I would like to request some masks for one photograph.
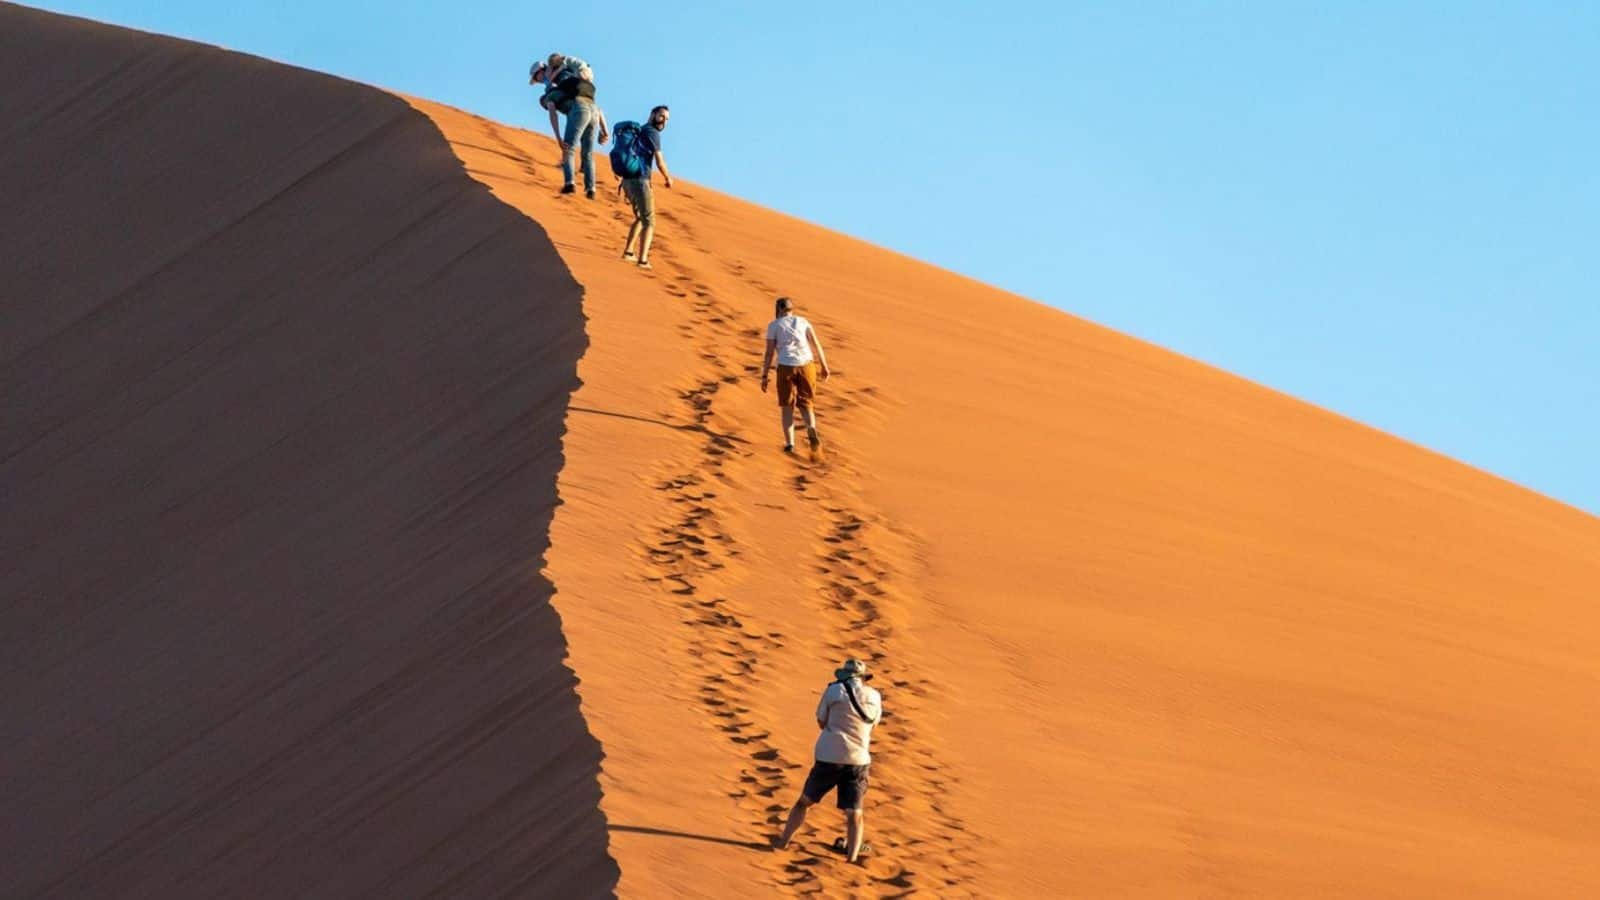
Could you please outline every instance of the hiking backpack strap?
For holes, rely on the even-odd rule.
[[[860,717],[870,725],[874,725],[878,723],[868,716],[857,699],[848,681],[838,681],[837,683],[841,685],[844,689],[851,705]]]

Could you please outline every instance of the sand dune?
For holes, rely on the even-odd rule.
[[[5,494],[0,720],[9,824],[0,894],[322,895],[620,895],[1577,897],[1600,891],[1600,783],[1589,760],[1600,714],[1600,520],[1243,380],[991,288],[687,183],[660,193],[657,272],[643,275],[615,259],[627,221],[619,198],[559,197],[551,142],[460,111],[196,46],[1,7],[3,311],[1,470]],[[890,715],[876,735],[868,866],[852,869],[822,848],[839,830],[833,810],[819,809],[794,853],[761,851],[809,764],[816,693],[845,654],[872,658]],[[775,410],[753,381],[775,295],[791,294],[822,331],[838,374],[821,392],[828,461],[809,465],[779,455]]]
[[[554,147],[542,138],[417,100],[439,124],[472,174],[550,229],[585,293],[590,346],[580,365],[549,560],[590,727],[607,752],[600,782],[624,895],[737,894],[731,885],[775,885],[798,893],[961,896],[1581,896],[1600,889],[1598,780],[1587,755],[1598,734],[1600,522],[1580,512],[1317,408],[1025,300],[690,184],[665,193],[656,274],[644,277],[614,259],[627,221],[619,203],[557,197]],[[769,835],[809,764],[812,705],[833,663],[848,652],[875,658],[892,716],[879,731],[870,824],[881,858],[851,871],[821,848],[839,829],[824,809],[801,852],[769,857],[741,845]],[[776,294],[794,295],[823,332],[840,375],[822,391],[830,463],[800,466],[779,455],[775,410],[755,385],[763,328]]]

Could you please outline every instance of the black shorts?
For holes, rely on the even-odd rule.
[[[801,791],[811,803],[818,803],[831,789],[838,788],[838,808],[845,810],[860,809],[868,788],[870,764],[857,766],[816,761]]]

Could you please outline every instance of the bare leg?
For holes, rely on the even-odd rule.
[[[793,446],[794,442],[794,406],[786,406],[782,408],[782,424],[785,437],[785,446]]]
[[[849,862],[856,863],[861,846],[864,840],[864,809],[859,809],[845,810],[847,830],[846,843],[846,856]]]
[[[785,827],[782,833],[773,843],[775,849],[784,850],[792,838],[804,822],[807,809],[812,803],[802,794],[797,800],[789,813]]]
[[[640,220],[636,218],[631,225],[625,245],[623,255],[624,259],[630,256],[632,247],[641,227]]]
[[[648,224],[644,225],[640,242],[640,247],[638,257],[641,264],[648,261],[650,248],[653,240],[654,227],[653,221]]]
[[[810,442],[814,446],[819,443],[819,438],[817,434],[816,417],[814,408],[808,407],[803,410],[804,420]]]

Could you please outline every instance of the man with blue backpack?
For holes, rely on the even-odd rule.
[[[646,124],[619,122],[614,131],[615,142],[610,157],[613,173],[620,178],[619,191],[627,196],[635,215],[624,248],[622,259],[631,261],[637,259],[638,268],[650,270],[649,254],[654,230],[654,202],[651,187],[651,167],[660,169],[665,187],[671,189],[672,181],[662,154],[661,132],[666,126],[671,114],[666,104],[654,107]],[[633,250],[636,237],[638,241],[637,257]]]

